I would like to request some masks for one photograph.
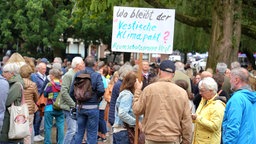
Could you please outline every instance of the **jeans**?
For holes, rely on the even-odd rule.
[[[107,132],[107,128],[106,123],[104,119],[104,113],[105,111],[104,110],[100,110],[99,115],[99,132],[103,133],[101,134],[106,134]]]
[[[130,143],[127,130],[125,130],[115,133],[113,133],[113,144],[130,144]]]
[[[64,116],[63,111],[60,111],[55,110],[51,111],[46,111],[44,112],[45,124],[44,123],[45,135],[44,144],[49,144],[53,143],[51,141],[51,134],[52,136],[51,132],[53,124],[53,117],[55,117],[56,123],[57,132],[58,144],[63,144],[64,136]]]
[[[42,119],[42,117],[40,115],[40,111],[36,111],[36,113],[34,115],[34,135],[36,136],[40,134],[40,126]]]
[[[84,136],[85,130],[86,128],[87,130],[87,144],[97,144],[97,134],[98,130],[99,116],[99,110],[97,109],[85,109],[81,108],[80,110],[77,110],[77,124],[78,130],[76,135],[75,136],[75,144],[81,144]]]
[[[65,121],[66,119],[66,124],[67,128],[64,140],[64,144],[70,144],[76,133],[77,129],[77,121],[71,118],[70,113],[69,111],[64,110],[63,113],[64,111]]]

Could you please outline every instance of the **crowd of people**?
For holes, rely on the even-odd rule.
[[[128,127],[135,127],[136,123],[136,116],[139,116],[138,127],[145,135],[145,144],[199,144],[203,143],[208,144],[234,144],[256,144],[256,71],[251,69],[249,70],[240,66],[239,62],[232,62],[230,68],[223,62],[218,63],[215,70],[210,68],[197,72],[190,68],[185,66],[182,62],[173,62],[169,60],[164,60],[158,65],[152,65],[147,61],[142,61],[141,81],[138,80],[139,72],[138,64],[131,62],[127,62],[121,65],[100,61],[96,61],[94,57],[89,56],[84,59],[81,57],[75,57],[70,61],[56,56],[51,64],[47,58],[43,58],[37,59],[20,55],[19,53],[14,53],[10,57],[4,56],[1,63],[0,88],[1,103],[0,104],[0,143],[20,143],[29,144],[41,141],[46,144],[52,144],[52,128],[56,125],[56,140],[58,144],[78,144],[82,143],[95,144],[99,141],[103,142],[107,142],[107,135],[112,135],[113,144],[130,144],[131,138],[127,130]],[[10,139],[8,136],[10,121],[10,114],[8,110],[12,103],[16,105],[20,105],[23,93],[29,110],[29,118],[30,135],[22,139]],[[90,74],[92,91],[90,100],[79,102],[74,95],[74,80],[78,75],[85,73]],[[60,99],[60,108],[56,109],[53,105],[58,96]],[[19,88],[21,83],[23,90]]]

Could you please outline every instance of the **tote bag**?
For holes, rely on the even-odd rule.
[[[9,139],[21,139],[26,137],[30,135],[29,122],[29,113],[27,104],[25,102],[23,88],[21,84],[22,98],[21,105],[19,106],[15,106],[14,103],[8,108],[10,115],[10,126],[8,134]]]

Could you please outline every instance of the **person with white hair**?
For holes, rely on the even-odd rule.
[[[6,107],[4,117],[2,130],[0,134],[0,143],[22,143],[23,141],[23,139],[9,139],[8,135],[10,124],[10,114],[8,110],[7,110],[11,105],[13,102],[15,105],[19,105],[21,104],[22,94],[22,90],[24,86],[24,82],[19,73],[20,65],[11,63],[8,63],[4,65],[3,70],[3,77],[8,81],[9,85],[9,90],[5,105]],[[2,86],[5,83],[1,83]],[[3,90],[2,88],[1,91]],[[1,100],[2,102],[2,99]]]
[[[85,67],[85,65],[83,59],[80,57],[75,57],[72,59],[71,68],[70,70],[63,75],[62,81],[62,85],[60,93],[61,95],[61,109],[63,109],[66,124],[67,128],[66,133],[64,139],[64,144],[70,144],[77,130],[76,125],[77,127],[76,120],[75,120],[71,118],[70,113],[71,108],[75,108],[75,102],[71,97],[69,93],[73,78],[77,72],[84,69]]]
[[[197,109],[195,114],[192,114],[192,119],[195,124],[194,135],[193,140],[193,144],[206,143],[212,144],[216,144],[221,142],[221,127],[224,114],[225,107],[225,103],[218,99],[217,89],[218,90],[217,84],[213,78],[209,77],[202,79],[199,83],[199,90],[202,97],[202,99]]]

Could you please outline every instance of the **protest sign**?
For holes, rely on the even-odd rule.
[[[171,54],[173,50],[173,40],[174,30],[175,14],[175,10],[169,9],[164,9],[142,8],[128,7],[124,7],[114,6],[113,18],[112,41],[112,51],[129,52],[148,53]]]

